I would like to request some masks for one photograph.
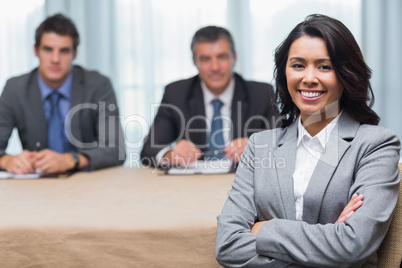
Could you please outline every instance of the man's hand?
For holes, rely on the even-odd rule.
[[[359,194],[354,194],[351,199],[342,212],[338,219],[335,223],[340,223],[345,222],[347,218],[353,214],[363,203],[364,196],[362,194],[358,195]]]
[[[34,173],[35,169],[34,164],[34,158],[35,152],[32,152],[25,150],[22,153],[14,156],[10,155],[3,155],[0,159],[0,167],[8,172],[17,174],[21,174]]]
[[[165,154],[163,158],[173,165],[187,166],[188,164],[197,160],[201,157],[201,153],[200,149],[195,146],[194,144],[189,141],[182,139],[176,144],[175,148],[174,148]]]
[[[248,140],[248,138],[238,138],[230,142],[230,143],[225,149],[226,157],[232,159],[232,160],[234,163],[238,163],[240,160],[241,154],[242,154],[244,149],[247,144]]]
[[[72,158],[70,153],[64,153],[60,154],[49,149],[45,149],[35,153],[34,158],[34,168],[39,170],[42,174],[57,173],[64,172],[70,170],[75,166],[75,162]]]

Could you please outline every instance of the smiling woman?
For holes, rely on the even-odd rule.
[[[337,77],[327,50],[325,42],[322,38],[306,36],[303,36],[293,42],[289,50],[288,61],[286,67],[286,74],[288,91],[294,103],[299,109],[302,122],[309,133],[314,136],[339,114],[341,110],[340,101],[343,91],[343,87]],[[304,124],[309,120],[316,123],[310,124]]]
[[[368,103],[371,92],[370,80],[371,73],[352,34],[342,22],[327,16],[317,14],[309,16],[295,27],[275,51],[275,80],[281,103],[285,127],[256,133],[251,136],[242,156],[229,196],[218,220],[216,247],[216,258],[223,267],[300,267],[358,267],[377,266],[377,251],[389,227],[398,196],[400,177],[398,166],[400,142],[396,134],[390,130],[377,126],[379,119]],[[273,165],[269,167],[260,166],[267,156],[274,154]]]
[[[370,82],[371,70],[364,61],[362,53],[354,37],[348,28],[336,19],[334,25],[345,29],[342,31],[336,31],[325,25],[319,25],[319,20],[317,19],[305,24],[300,24],[290,32],[289,37],[275,50],[275,61],[276,67],[275,71],[277,90],[281,103],[282,115],[287,116],[283,126],[289,126],[300,113],[300,110],[307,106],[323,104],[319,107],[314,108],[306,114],[330,112],[329,108],[334,106],[338,108],[330,117],[334,117],[339,114],[340,108],[346,111],[359,121],[366,124],[379,124],[379,117],[371,108],[374,102],[374,98]],[[302,94],[296,94],[296,92],[309,91],[313,88],[326,92],[330,90],[339,92],[322,94],[325,101],[325,96],[333,95],[326,103],[315,101],[306,103],[307,98],[301,99]],[[310,120],[316,122],[314,115]]]

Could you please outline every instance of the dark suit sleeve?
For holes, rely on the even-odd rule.
[[[249,102],[247,111],[247,116],[243,124],[237,124],[238,127],[242,129],[242,136],[249,137],[253,134],[264,130],[277,128],[279,126],[278,122],[279,114],[274,92],[272,87],[270,84],[252,81],[248,81],[247,84],[247,90],[249,98]]]
[[[82,124],[91,125],[95,129],[94,133],[95,137],[88,133],[82,133],[83,140],[93,140],[93,143],[85,143],[88,144],[93,144],[96,146],[76,146],[78,151],[79,152],[89,157],[90,161],[89,169],[94,170],[123,164],[126,157],[124,137],[121,125],[120,123],[119,112],[114,91],[112,86],[110,80],[98,74],[97,79],[91,79],[93,84],[87,86],[93,89],[94,93],[91,102],[99,106],[96,113],[92,113],[89,117],[90,122],[82,122]],[[80,125],[81,129],[77,132],[85,132],[86,126]]]
[[[274,93],[273,88],[270,84],[262,83],[258,83],[258,89],[264,93],[256,94],[253,97],[255,103],[251,105],[258,105],[259,107],[263,107],[263,111],[261,114],[265,120],[263,120],[261,126],[261,130],[272,129],[279,127],[277,120],[279,115],[278,108]]]
[[[150,165],[155,166],[156,162],[155,158],[159,151],[177,141],[180,134],[180,126],[185,124],[185,119],[181,109],[177,106],[173,100],[175,97],[174,88],[167,86],[156,116],[147,136],[144,141],[143,148],[141,154],[141,158],[144,165]]]
[[[12,84],[9,79],[6,84],[0,98],[0,156],[4,155],[8,144],[8,141],[11,135],[12,131],[15,126],[14,119],[13,110],[15,106],[13,92],[13,88]]]

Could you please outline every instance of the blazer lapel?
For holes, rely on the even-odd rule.
[[[243,136],[244,129],[244,125],[246,121],[247,116],[247,112],[249,109],[249,104],[247,96],[246,89],[244,83],[240,77],[235,73],[235,87],[232,101],[231,114],[232,127],[231,132],[230,130],[231,135],[230,139],[232,140]]]
[[[36,140],[40,142],[42,148],[47,148],[47,122],[46,117],[44,111],[42,97],[41,92],[39,87],[37,75],[38,75],[37,71],[32,72],[30,85],[27,89],[26,95],[27,97],[27,104],[31,106],[30,110],[36,119],[34,123],[35,127],[31,128],[35,131]]]
[[[71,87],[70,107],[70,111],[78,105],[83,103],[85,98],[84,93],[85,95],[85,89],[82,79],[83,81],[82,73],[78,70],[81,70],[73,66],[73,79]],[[79,109],[77,112],[73,114],[73,120],[69,119],[71,124],[70,126],[71,132],[74,138],[78,140],[82,140],[81,133],[81,131],[76,131],[81,128],[80,126],[80,122],[82,119],[82,115]]]
[[[360,123],[351,118],[345,111],[339,119],[337,124],[332,131],[324,152],[319,160],[308,185],[304,197],[303,212],[303,220],[312,224],[318,221],[320,211],[323,197],[326,189],[342,157],[350,146],[350,140],[353,139]]]
[[[71,93],[70,108],[72,108],[81,103],[84,98],[84,94],[85,90],[82,81],[83,78],[81,72],[79,72],[79,69],[73,67],[73,79],[71,87]]]
[[[275,152],[274,156],[275,166],[277,174],[277,178],[280,190],[282,201],[284,211],[286,219],[295,220],[296,218],[295,202],[294,193],[293,175],[295,168],[295,163],[297,140],[297,123],[293,123],[288,129],[282,140],[278,144],[278,148]]]
[[[202,92],[201,85],[199,79],[195,79],[193,86],[194,90],[190,90],[190,93],[188,97],[188,104],[187,108],[189,112],[188,117],[186,120],[186,124],[188,124],[189,120],[193,120],[190,125],[192,129],[197,129],[202,130],[206,129],[205,114],[204,100]],[[202,148],[203,146],[207,145],[206,137],[206,133],[202,131],[196,132],[198,131],[190,131],[190,140],[200,146],[200,148],[205,150],[208,148]]]

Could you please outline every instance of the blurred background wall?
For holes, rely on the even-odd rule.
[[[72,18],[79,30],[81,41],[75,63],[90,69],[97,70],[111,79],[118,98],[122,125],[125,133],[128,156],[126,165],[134,166],[139,164],[139,155],[143,139],[147,133],[162,96],[164,87],[167,83],[195,75],[197,71],[192,62],[190,47],[191,38],[196,30],[207,25],[218,25],[228,28],[234,36],[238,57],[236,71],[242,74],[245,78],[272,83],[273,63],[273,52],[294,26],[311,13],[321,13],[339,19],[351,30],[362,49],[366,60],[373,71],[372,84],[376,100],[374,108],[381,118],[381,125],[394,130],[402,138],[402,86],[399,80],[402,76],[402,46],[402,1],[397,0],[199,0],[15,0],[13,1],[0,1],[0,93],[8,78],[25,73],[36,67],[38,63],[33,51],[35,29],[47,16],[60,12]],[[8,153],[18,153],[22,149],[15,132],[8,148]]]

